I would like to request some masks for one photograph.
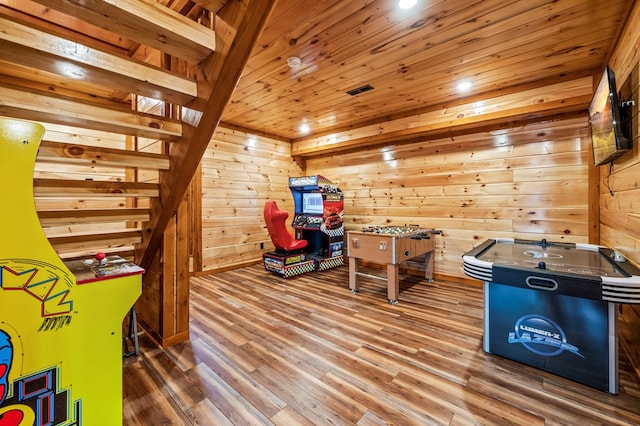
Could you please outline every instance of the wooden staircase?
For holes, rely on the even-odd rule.
[[[188,338],[188,279],[191,265],[198,261],[189,257],[189,210],[185,195],[254,45],[274,5],[276,0],[158,0],[32,0],[0,0],[0,116],[36,121],[47,128],[37,159],[34,181],[34,198],[44,232],[62,258],[85,257],[101,251],[132,258],[146,269],[142,296],[137,305],[140,322],[159,344],[168,345]]]

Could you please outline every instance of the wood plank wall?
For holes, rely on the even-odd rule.
[[[202,161],[202,271],[213,271],[226,269],[259,260],[264,252],[273,249],[263,218],[263,209],[266,199],[276,200],[280,208],[288,211],[292,220],[294,206],[292,196],[288,186],[288,177],[302,175],[302,169],[292,160],[290,143],[240,131],[218,127]]]
[[[639,147],[640,139],[640,126],[638,117],[640,82],[639,70],[640,66],[640,3],[635,1],[635,6],[621,35],[620,40],[609,62],[616,75],[616,79],[619,89],[627,83],[625,90],[635,102],[633,109],[633,143],[632,152],[624,155],[615,161],[612,166],[606,165],[600,167],[600,237],[602,244],[617,248],[637,265],[640,265],[640,151]]]
[[[387,146],[307,159],[307,174],[323,174],[339,185],[345,195],[345,230],[358,229],[367,225],[398,225],[413,224],[443,230],[442,236],[436,236],[435,274],[464,278],[461,255],[488,238],[503,237],[538,239],[545,238],[551,241],[588,242],[588,159],[589,137],[586,117],[557,122],[543,123],[488,133],[484,132],[443,140],[426,140],[419,143]]]
[[[134,244],[140,241],[139,222],[148,219],[148,211],[143,207],[149,196],[136,197],[133,193],[128,194],[116,187],[125,182],[134,182],[135,178],[131,173],[144,159],[137,160],[132,153],[133,138],[125,135],[42,122],[46,130],[35,165],[34,176],[35,180],[34,199],[43,229],[59,255],[63,258],[91,256],[99,251],[118,254],[132,258]],[[157,180],[158,168],[142,171],[152,180]],[[94,188],[87,186],[83,188],[83,183],[96,184]],[[151,158],[151,163],[156,163],[159,158]],[[113,191],[109,189],[109,183],[114,185]],[[44,182],[54,183],[45,187]],[[123,156],[131,153],[128,159]]]
[[[632,152],[624,155],[615,161],[610,169],[608,165],[600,166],[600,240],[602,244],[618,248],[626,258],[637,266],[640,266],[640,122],[638,112],[640,108],[640,2],[636,1],[629,15],[627,22],[609,62],[615,73],[618,86],[623,88],[623,93],[630,96],[635,102],[633,109],[633,143]],[[636,305],[622,305],[622,314],[624,321],[630,324],[629,330],[636,330],[635,337],[640,329],[640,307]],[[630,354],[636,371],[640,372],[640,347],[626,347]]]

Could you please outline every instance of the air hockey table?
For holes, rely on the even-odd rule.
[[[510,239],[489,239],[462,256],[465,275],[484,281],[484,330],[483,345],[485,351],[529,365],[613,394],[618,394],[618,364],[617,309],[619,303],[640,304],[640,271],[626,260],[619,252],[598,245]]]

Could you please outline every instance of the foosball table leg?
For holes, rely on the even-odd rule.
[[[399,264],[387,264],[387,297],[391,304],[396,304],[399,296]]]
[[[425,264],[425,278],[428,283],[433,282],[434,266],[434,251],[433,249],[428,251],[424,254]]]
[[[359,283],[358,276],[359,266],[358,259],[350,256],[348,261],[349,267],[349,287],[351,290],[352,294],[356,294],[358,290]]]

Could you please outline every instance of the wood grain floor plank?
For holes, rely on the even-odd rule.
[[[355,426],[385,426],[389,424],[389,423],[378,417],[369,411],[368,410],[358,422]]]
[[[249,374],[242,370],[237,368],[237,365],[223,355],[216,351],[200,339],[195,339],[192,346],[196,357],[201,361],[224,381],[228,384],[244,399],[266,416],[270,417],[276,414],[286,406],[286,403],[270,392],[269,389],[253,381]]]
[[[144,359],[128,358],[124,364],[123,397],[123,424],[130,425],[139,425],[166,424],[175,425],[190,424],[183,411],[171,394],[164,388],[164,384],[158,380],[159,375]]]
[[[450,410],[461,418],[469,418],[481,424],[503,425],[524,424],[529,425],[539,423],[542,419],[510,404],[495,400],[488,400],[470,388],[442,379],[435,375],[427,381],[420,379],[415,376],[409,376],[401,372],[394,382],[428,398],[440,405]]]
[[[423,425],[433,418],[446,422],[453,416],[451,412],[438,406],[431,404],[418,403],[414,404],[412,409],[408,409],[406,395],[397,390],[390,394],[388,390],[392,383],[387,383],[382,386],[378,383],[366,383],[340,372],[339,374],[329,373],[323,377],[323,381],[334,388],[342,389],[343,393],[350,395],[361,404],[369,408],[363,417],[368,414],[369,416],[374,415],[377,420],[384,420],[386,424],[409,425]]]
[[[315,424],[354,424],[367,409],[351,399],[339,393],[312,376],[304,374],[304,370],[296,369],[290,364],[282,360],[278,363],[275,359],[268,365],[264,365],[251,375],[258,381],[269,388],[280,397],[287,401],[289,405]],[[256,348],[263,351],[267,348]]]
[[[178,367],[168,352],[163,351],[147,357],[150,367],[162,377],[163,384],[163,388],[170,394],[177,404],[183,407],[191,407],[207,397],[199,387],[194,385],[182,369]]]
[[[312,422],[290,406],[287,406],[276,414],[271,419],[274,425],[281,426],[289,426],[293,425],[300,426],[311,426],[315,424]]]
[[[228,358],[233,360],[236,365],[246,371],[251,371],[256,369],[260,364],[245,351],[241,345],[232,344],[227,340],[216,334],[220,327],[213,326],[209,328],[208,324],[212,324],[212,320],[199,321],[192,316],[190,323],[190,335],[192,339],[196,338],[200,338],[212,347],[218,348],[219,352],[224,353]],[[222,332],[227,334],[227,329]]]
[[[230,419],[209,399],[205,399],[200,402],[186,411],[192,424],[198,425],[234,426],[234,422]]]
[[[233,386],[225,381],[205,364],[200,363],[186,373],[196,387],[197,386],[208,396],[207,398],[234,424],[268,424],[268,418],[255,407],[251,403],[241,396]]]
[[[640,379],[624,350],[620,351],[620,395],[612,395],[534,368],[484,352],[482,348],[483,318],[482,286],[442,281],[427,283],[419,277],[403,274],[398,305],[387,303],[385,285],[364,280],[359,293],[349,292],[347,266],[285,280],[265,271],[261,264],[191,279],[190,341],[162,350],[141,334],[141,355],[124,360],[124,425],[357,425],[361,426],[394,425],[627,425],[640,424]],[[639,342],[625,341],[621,347],[637,347]]]
[[[312,332],[318,337],[325,341],[330,342],[337,347],[349,351],[354,351],[361,347],[361,343],[353,340],[334,332],[332,328],[333,324],[329,324],[316,317],[311,317],[311,315],[302,313],[298,311],[293,307],[285,311],[280,306],[278,309],[271,311],[272,315],[290,323],[302,330]]]

